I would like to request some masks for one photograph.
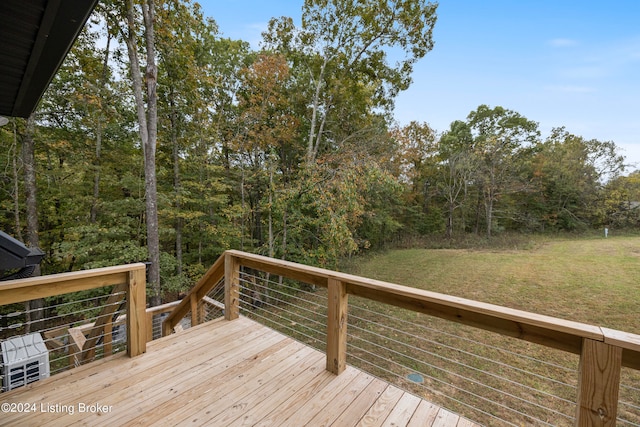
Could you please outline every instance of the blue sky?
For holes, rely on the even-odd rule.
[[[438,19],[434,31],[435,47],[415,67],[412,86],[397,99],[395,115],[400,125],[415,121],[428,123],[439,132],[447,130],[451,121],[464,119],[481,104],[505,107],[539,123],[542,136],[546,137],[553,127],[565,126],[568,131],[584,138],[615,142],[629,161],[640,167],[640,0],[614,0],[610,2],[567,0],[442,0],[438,7]],[[205,16],[212,17],[218,24],[223,36],[249,41],[256,49],[270,17],[289,16],[299,23],[303,0],[233,1],[201,0]]]

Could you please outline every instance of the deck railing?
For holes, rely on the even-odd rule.
[[[154,315],[146,313],[146,293],[145,264],[133,264],[0,282],[0,306],[12,308],[14,304],[36,300],[47,299],[41,308],[21,310],[0,314],[0,341],[36,335],[38,343],[42,338],[42,343],[53,357],[51,369],[53,373],[89,362],[98,357],[107,356],[117,351],[116,346],[121,347],[115,338],[115,329],[122,325],[126,330],[126,351],[131,358],[145,352],[148,338],[147,317]]]
[[[461,324],[552,349],[577,355],[580,362],[576,372],[575,415],[575,426],[614,426],[618,417],[619,394],[622,368],[636,372],[640,369],[640,336],[620,331],[513,309],[360,277],[237,251],[227,251],[214,264],[186,297],[170,313],[164,323],[164,334],[171,333],[181,320],[190,313],[191,324],[199,324],[205,317],[203,308],[213,289],[223,291],[223,312],[226,319],[233,320],[239,316],[241,299],[253,298],[240,288],[246,287],[247,279],[241,279],[241,269],[292,279],[309,285],[326,288],[326,368],[338,375],[346,368],[348,331],[349,296],[379,303],[442,319],[449,323]],[[637,383],[625,387],[632,393],[640,391]],[[637,401],[625,405],[640,411]],[[639,425],[634,421],[624,421],[629,425]],[[355,322],[358,316],[352,315]],[[417,364],[419,360],[410,362]]]

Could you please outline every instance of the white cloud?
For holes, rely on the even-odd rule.
[[[564,38],[558,38],[554,39],[548,41],[549,45],[560,48],[566,47],[570,47],[578,45],[578,43],[576,40]]]
[[[566,78],[579,79],[600,79],[604,78],[611,79],[615,77],[619,78],[622,72],[631,78],[635,75],[637,63],[640,61],[640,37],[630,39],[615,40],[604,43],[595,44],[590,46],[581,46],[582,49],[573,50],[571,54],[563,56],[563,67],[559,70],[562,76]]]
[[[544,88],[548,91],[566,93],[591,93],[596,91],[594,88],[586,86],[570,85],[551,85]]]

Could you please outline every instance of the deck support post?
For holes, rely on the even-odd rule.
[[[225,320],[233,320],[239,318],[240,288],[239,280],[240,276],[240,264],[238,259],[230,254],[226,253],[225,255],[225,274],[224,278],[225,288]]]
[[[348,296],[345,282],[329,277],[327,282],[328,287],[327,343],[326,358],[326,369],[334,374],[338,375],[344,371],[346,367],[347,337],[347,324]]]
[[[146,273],[144,268],[139,268],[129,271],[128,276],[127,297],[126,301],[127,313],[126,321],[127,329],[127,350],[129,357],[134,357],[146,352],[147,333],[146,294]]]
[[[612,427],[616,425],[618,399],[620,380],[622,356],[622,348],[610,345],[606,343],[585,338],[583,341],[579,372],[578,395],[575,426],[580,427],[589,427],[593,426]]]

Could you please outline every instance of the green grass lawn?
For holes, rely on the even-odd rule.
[[[349,272],[363,276],[428,290],[581,322],[618,329],[640,334],[640,237],[612,237],[587,239],[553,240],[540,238],[528,249],[517,250],[419,249],[394,250],[359,258],[348,267]]]

